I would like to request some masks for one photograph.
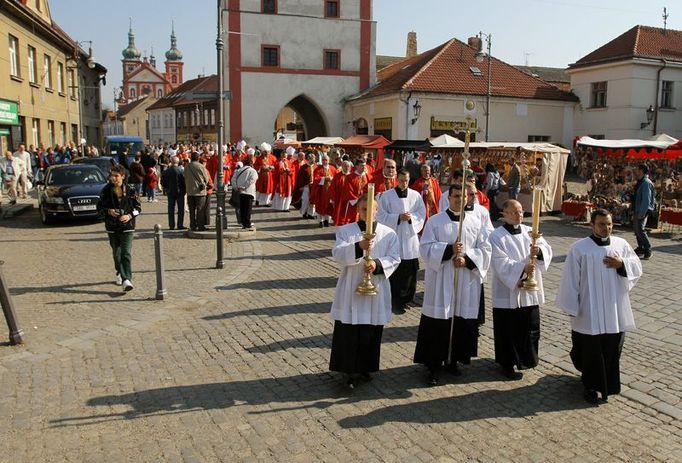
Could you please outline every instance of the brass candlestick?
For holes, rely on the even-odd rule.
[[[539,287],[538,283],[534,276],[535,272],[531,272],[527,277],[522,284],[522,288],[527,291],[538,291]],[[537,232],[530,231],[529,233],[532,239],[532,247],[536,246],[537,241],[542,235],[541,233]],[[529,262],[535,265],[536,257],[531,255]]]
[[[355,290],[358,295],[373,296],[377,295],[377,290],[376,286],[372,283],[371,278],[371,274],[364,272],[362,281]],[[367,249],[364,254],[364,258],[365,264],[371,262],[370,249]],[[362,236],[365,240],[370,241],[374,239],[376,235],[375,233],[366,233]]]

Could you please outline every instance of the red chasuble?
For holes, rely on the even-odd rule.
[[[331,204],[330,188],[332,180],[337,172],[335,167],[331,165],[324,166],[320,164],[314,171],[310,199],[311,203],[315,205],[316,211],[319,215],[333,215],[334,210]],[[322,179],[325,179],[321,186]]]
[[[410,187],[410,188],[420,193],[424,202],[426,209],[426,219],[433,215],[437,214],[439,211],[438,206],[442,193],[438,182],[435,178],[430,177],[425,181],[423,177],[419,177]]]

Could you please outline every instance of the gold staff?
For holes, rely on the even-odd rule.
[[[455,243],[460,242],[464,243],[462,238],[463,228],[463,224],[465,216],[466,190],[466,184],[467,172],[470,165],[469,157],[470,157],[469,149],[471,128],[472,124],[472,118],[467,115],[466,120],[465,144],[462,156],[462,179],[460,205],[460,215],[458,231],[458,235]],[[447,364],[452,365],[452,345],[454,330],[454,312],[458,302],[459,267],[455,267],[454,280],[454,302],[452,308],[452,315],[448,348]],[[473,101],[466,101],[466,109],[472,113],[476,107]],[[453,265],[457,257],[461,257],[459,253],[456,253],[453,260]],[[464,253],[464,248],[461,252]]]

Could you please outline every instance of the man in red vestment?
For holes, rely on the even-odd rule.
[[[258,180],[256,184],[256,189],[257,193],[256,200],[256,205],[265,206],[269,206],[271,202],[274,191],[274,175],[273,173],[277,159],[271,153],[272,149],[271,145],[263,142],[260,146],[260,154],[254,166],[258,173]]]
[[[431,177],[431,170],[429,164],[423,164],[420,171],[421,175],[410,187],[420,193],[424,202],[426,210],[426,220],[439,212],[439,203],[442,193],[438,181],[433,177]]]
[[[375,194],[377,198],[381,196],[382,193],[396,187],[397,185],[397,173],[395,160],[389,159],[384,159],[383,168],[381,172],[375,171],[371,181],[375,186]]]
[[[293,148],[289,147],[286,152],[281,153],[280,159],[275,165],[275,192],[273,202],[273,209],[284,212],[288,212],[291,204],[293,187],[293,176],[291,162],[287,158],[288,150],[293,150]]]
[[[338,207],[340,207],[339,214],[339,221],[335,224],[339,226],[357,221],[357,202],[360,197],[366,193],[369,181],[369,177],[366,171],[366,166],[364,158],[360,156],[355,163],[355,170],[349,176],[340,194]]]
[[[329,193],[332,180],[337,172],[336,168],[329,163],[329,156],[326,154],[322,154],[322,164],[315,169],[313,175],[313,181],[312,186],[311,201],[315,206],[316,213],[319,220],[319,227],[328,227],[334,211],[331,201],[330,193]]]
[[[352,167],[352,163],[346,160],[341,162],[341,167],[333,178],[330,187],[329,194],[333,209],[333,213],[332,218],[335,224],[338,225],[341,214],[341,193],[344,191],[347,179],[349,178]]]

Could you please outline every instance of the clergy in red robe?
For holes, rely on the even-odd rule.
[[[328,227],[334,211],[330,195],[330,188],[332,180],[337,172],[336,168],[329,163],[329,156],[326,154],[322,154],[322,164],[315,169],[313,175],[311,202],[315,205],[315,209],[319,222],[319,227]]]
[[[431,177],[431,167],[427,164],[423,164],[420,171],[422,175],[409,187],[420,193],[424,202],[426,210],[426,219],[438,213],[439,211],[439,204],[442,194],[440,186],[437,180],[433,177]]]
[[[291,163],[287,158],[287,153],[285,152],[281,154],[280,159],[275,165],[274,175],[275,183],[275,192],[272,207],[276,210],[285,212],[289,212],[290,204],[291,206],[293,187],[293,176]],[[294,150],[290,146],[287,150]]]
[[[375,194],[377,198],[381,196],[382,193],[396,187],[397,185],[397,179],[396,162],[391,159],[385,159],[383,165],[382,171],[375,171],[371,181],[375,186]]]
[[[215,182],[218,169],[218,164],[219,159],[217,153],[213,151],[211,152],[205,153],[205,158],[206,162],[205,166],[209,174],[210,179]]]
[[[277,160],[271,152],[272,150],[271,145],[265,143],[260,144],[261,152],[254,165],[254,167],[258,173],[258,180],[256,184],[256,189],[257,193],[256,200],[256,205],[266,206],[270,205],[274,191],[274,171]]]
[[[341,168],[333,178],[330,187],[329,194],[333,209],[333,213],[332,218],[335,224],[338,224],[341,216],[341,194],[345,188],[346,182],[350,175],[353,166],[351,162],[346,160],[341,163]]]
[[[339,221],[335,224],[338,226],[354,222],[357,220],[357,202],[360,197],[366,193],[369,180],[369,176],[366,171],[366,166],[364,158],[360,157],[355,161],[355,170],[349,176],[339,197],[339,204],[334,206],[340,207],[339,214]]]

